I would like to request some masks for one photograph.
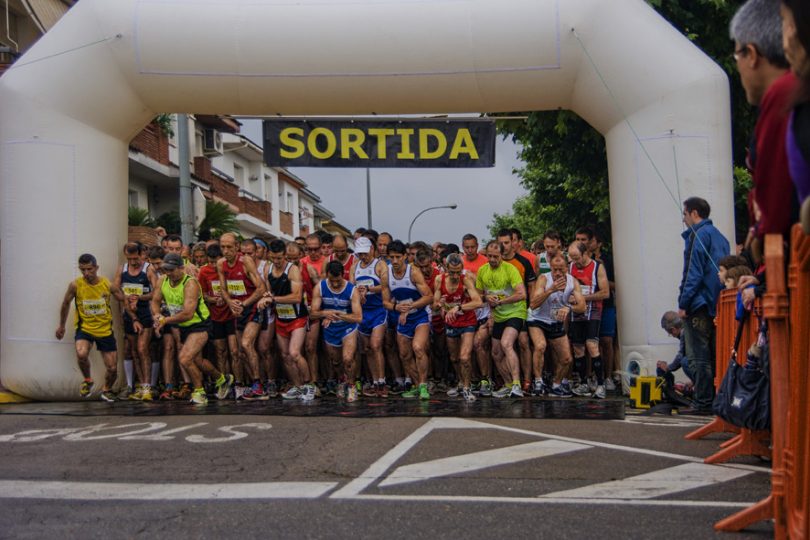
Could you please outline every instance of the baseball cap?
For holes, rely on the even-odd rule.
[[[161,268],[168,271],[173,270],[182,266],[183,266],[183,262],[182,258],[179,254],[175,253],[169,253],[164,256]]]
[[[363,237],[359,237],[355,242],[355,247],[354,249],[355,253],[370,253],[372,245],[370,239]]]

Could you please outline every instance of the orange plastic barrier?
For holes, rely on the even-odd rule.
[[[758,521],[773,519],[775,539],[787,538],[803,540],[810,538],[810,443],[810,400],[807,395],[810,384],[810,238],[795,224],[792,235],[788,281],[790,289],[790,302],[785,277],[782,237],[777,235],[767,235],[765,252],[768,291],[763,302],[764,313],[769,322],[769,333],[771,352],[771,404],[773,464],[770,495],[758,503],[715,524],[715,530],[738,531]]]

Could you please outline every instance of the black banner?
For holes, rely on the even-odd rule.
[[[281,119],[263,120],[264,160],[268,166],[327,167],[417,167],[452,168],[493,167],[495,163],[495,142],[496,132],[494,122],[489,120],[423,120],[419,119],[355,120],[307,119]]]

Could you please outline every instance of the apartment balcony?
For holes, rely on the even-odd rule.
[[[279,224],[281,232],[285,234],[290,236],[294,236],[293,217],[293,213],[281,211],[279,212],[280,218],[280,222]]]
[[[170,165],[169,152],[169,138],[155,122],[151,122],[129,142],[130,148],[143,154],[157,162],[166,166]]]

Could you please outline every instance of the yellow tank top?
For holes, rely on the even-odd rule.
[[[110,307],[110,281],[104,277],[99,277],[97,284],[91,285],[81,276],[76,281],[75,307],[77,312],[76,323],[76,329],[95,337],[105,337],[112,334],[112,313]]]

